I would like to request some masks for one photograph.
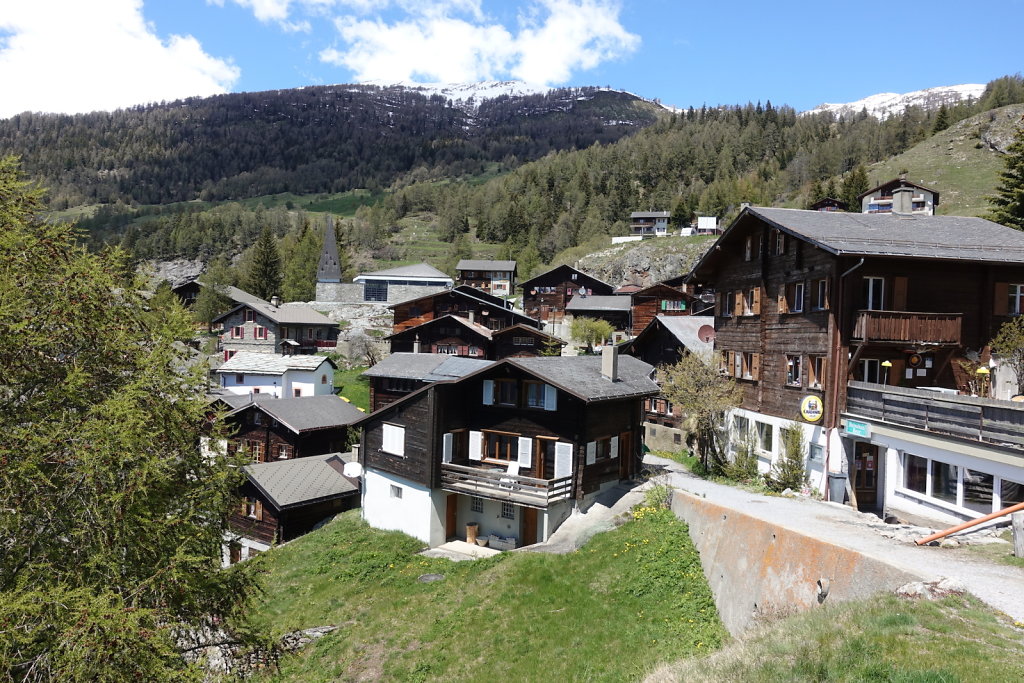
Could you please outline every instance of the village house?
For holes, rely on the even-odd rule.
[[[932,189],[907,181],[905,176],[900,176],[867,191],[858,196],[863,213],[890,213],[924,215],[934,215],[939,202],[939,193]]]
[[[546,324],[557,324],[562,322],[568,303],[577,297],[612,295],[615,288],[611,285],[568,265],[559,265],[522,283],[523,295],[523,303],[522,307],[526,314]]]
[[[225,362],[240,351],[272,354],[311,354],[324,349],[334,349],[337,344],[339,329],[337,323],[304,304],[280,304],[278,297],[273,297],[271,302],[251,302],[240,304],[213,320],[214,324],[219,324],[224,328],[219,341]]]
[[[532,326],[520,323],[498,330],[493,330],[474,321],[474,314],[471,310],[469,318],[449,314],[403,330],[388,337],[392,353],[408,352],[414,353],[442,354],[473,358],[495,360],[511,356],[558,355],[565,342],[544,333]]]
[[[496,302],[492,295],[464,286],[435,293],[389,306],[393,312],[393,332],[398,333],[424,324],[438,318],[450,315],[459,317],[493,331],[500,330],[516,324],[522,324],[539,328],[541,323],[519,311],[514,310],[504,301]]]
[[[571,326],[572,321],[577,318],[587,318],[607,321],[614,330],[612,340],[618,342],[629,337],[632,327],[631,318],[632,304],[630,295],[608,295],[576,296],[565,305],[565,323]]]
[[[814,202],[809,208],[809,210],[820,211],[847,211],[847,204],[841,200],[830,197],[825,197]]]
[[[499,260],[461,259],[456,266],[456,280],[458,284],[470,286],[482,290],[495,296],[504,297],[510,296],[514,292],[517,264],[515,260]]]
[[[202,288],[206,286],[197,279],[193,279],[173,287],[172,291],[186,308],[192,308]],[[257,304],[269,304],[266,300],[251,294],[237,287],[222,284],[219,289],[235,306],[248,303]]]
[[[349,428],[366,415],[361,410],[342,398],[333,394],[295,398],[276,398],[267,393],[243,395],[224,394],[220,399],[228,409],[223,418],[228,427],[229,435],[224,446],[228,453],[244,449],[255,463],[283,460],[347,451],[350,445]]]
[[[660,282],[634,291],[629,294],[630,302],[630,335],[637,335],[649,325],[656,316],[687,316],[699,313],[704,307],[696,297],[683,291],[682,287],[676,287]]]
[[[234,394],[268,394],[280,398],[333,394],[333,373],[337,367],[333,361],[325,356],[313,355],[290,356],[244,351],[239,351],[216,370],[218,384],[224,392]]]
[[[714,318],[710,316],[676,316],[658,315],[634,338],[620,345],[620,353],[633,356],[659,369],[678,362],[684,353],[712,354],[715,334]],[[648,448],[673,451],[681,450],[685,444],[686,434],[683,428],[681,411],[662,394],[645,400],[644,443]]]
[[[650,376],[654,368],[632,357],[619,357],[611,347],[603,357],[548,357],[505,359],[457,379],[431,383],[379,409],[362,420],[363,516],[372,527],[400,530],[434,547],[454,538],[479,537],[500,550],[545,541],[574,509],[588,505],[599,492],[637,474],[641,456],[642,402],[659,391]]]
[[[1024,234],[979,218],[888,213],[858,214],[747,207],[695,267],[690,281],[717,287],[715,345],[722,372],[737,379],[744,388],[742,406],[731,415],[732,442],[752,438],[763,471],[780,455],[783,429],[802,428],[808,442],[807,463],[812,487],[838,501],[848,499],[861,510],[948,522],[975,517],[1022,500],[1024,477],[1024,412],[1018,403],[988,399],[988,376],[1000,381],[1001,368],[990,369],[988,343],[1000,326],[1024,307]]]
[[[225,532],[222,563],[225,567],[270,549],[273,545],[289,541],[313,530],[316,525],[334,515],[359,505],[359,484],[356,476],[346,476],[345,466],[352,457],[348,454],[331,453],[322,455],[248,465],[244,469],[248,481],[239,490],[240,504],[228,517],[229,531]]]
[[[630,234],[634,236],[647,237],[659,237],[670,235],[669,224],[671,217],[671,212],[665,211],[637,211],[630,214]]]
[[[491,365],[492,361],[437,354],[397,352],[390,355],[364,372],[363,376],[369,379],[371,411],[375,411],[386,405],[415,391],[430,383],[456,379],[475,372]]]

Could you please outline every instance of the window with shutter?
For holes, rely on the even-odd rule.
[[[405,432],[405,428],[399,425],[384,423],[382,426],[382,450],[387,453],[399,456],[404,458]]]
[[[561,478],[571,476],[573,472],[573,446],[571,443],[557,442],[555,445],[555,455],[554,478],[558,479]]]
[[[596,442],[592,441],[586,444],[586,465],[593,465],[596,461]]]
[[[468,458],[472,461],[480,461],[482,458],[482,445],[483,441],[481,432],[477,431],[469,431],[469,447]]]

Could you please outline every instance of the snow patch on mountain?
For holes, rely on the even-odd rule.
[[[416,92],[428,97],[438,95],[457,103],[478,104],[483,100],[492,99],[503,95],[518,96],[547,93],[553,89],[551,87],[514,80],[498,81],[493,80],[474,83],[424,83],[408,82],[388,83],[373,81],[366,83],[384,88],[397,87]]]
[[[944,86],[915,91],[903,94],[895,93],[882,93],[873,95],[854,102],[844,103],[824,103],[804,113],[809,114],[829,111],[837,115],[854,114],[866,109],[868,113],[881,120],[901,113],[910,106],[919,106],[927,110],[937,109],[943,104],[952,105],[970,98],[978,100],[986,88],[985,84],[961,84],[963,85]]]

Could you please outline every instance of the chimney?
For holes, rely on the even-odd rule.
[[[608,344],[602,349],[601,374],[607,379],[614,382],[618,380],[618,347],[612,344]]]
[[[277,295],[273,295],[270,300],[271,307],[272,306],[276,308],[279,307],[281,303],[281,298]]]
[[[892,214],[909,215],[913,213],[913,200],[914,188],[907,186],[902,186],[895,188],[892,192]]]
[[[414,337],[413,348],[413,353],[421,353],[421,344],[420,339],[418,334]]]
[[[471,309],[468,312],[468,319],[471,324],[475,323],[475,310]]]

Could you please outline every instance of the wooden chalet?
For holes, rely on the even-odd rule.
[[[713,316],[674,316],[658,315],[634,338],[619,345],[620,353],[638,358],[657,368],[676,363],[684,353],[695,353],[708,354],[712,352],[715,332]],[[685,441],[685,434],[682,423],[683,414],[662,394],[645,400],[644,443],[650,448],[664,450],[681,450]]]
[[[831,197],[825,197],[814,202],[809,208],[810,210],[827,212],[832,211],[847,211],[847,203]]]
[[[514,290],[517,271],[517,262],[513,260],[499,260],[463,259],[456,264],[456,280],[458,284],[468,285],[496,296],[510,296]]]
[[[631,315],[630,326],[631,334],[638,334],[652,322],[656,316],[682,316],[693,315],[695,311],[695,303],[699,304],[694,296],[686,293],[680,287],[673,287],[664,283],[658,283],[631,293]]]
[[[522,283],[523,295],[523,309],[527,315],[542,321],[556,323],[562,321],[568,304],[575,296],[603,296],[612,295],[615,288],[611,285],[568,265],[561,265],[553,268]]]
[[[251,394],[246,396],[228,395],[218,399],[229,409],[224,418],[232,431],[226,445],[229,453],[244,448],[254,463],[291,459],[344,451],[349,448],[349,427],[366,415],[350,403],[335,395],[310,396],[299,398],[275,398],[267,394]]]
[[[872,430],[846,411],[872,393],[881,407],[886,386],[913,393],[920,404],[935,404],[939,397],[977,391],[973,368],[988,359],[987,345],[1003,322],[1024,311],[1024,234],[975,217],[842,213],[747,207],[695,267],[690,281],[711,284],[717,289],[715,342],[722,372],[737,379],[744,388],[742,407],[735,412],[733,427],[739,438],[752,435],[764,468],[780,453],[781,429],[800,426],[810,445],[808,465],[814,485],[825,491],[825,473],[853,473],[854,486],[847,494],[865,509],[878,509],[894,502],[917,510],[935,503],[910,490],[907,454],[913,447],[968,465],[952,446],[945,455],[933,443],[885,449],[871,438]],[[903,438],[912,440],[943,426],[942,411],[936,408],[930,421],[925,415]],[[895,479],[882,483],[883,458],[889,458]],[[970,466],[980,472],[992,471],[992,461],[974,460]],[[964,508],[962,486],[957,505]]]
[[[607,321],[615,331],[615,339],[619,340],[624,336],[628,337],[632,328],[631,318],[632,304],[630,295],[612,295],[608,296],[600,295],[578,295],[566,304],[565,314],[574,318],[583,317]]]
[[[637,474],[641,456],[642,401],[659,390],[650,377],[652,367],[632,357],[619,358],[612,347],[604,357],[547,357],[506,359],[458,379],[432,383],[372,413],[362,421],[363,436],[360,456],[364,469],[363,517],[374,527],[400,530],[434,546],[463,535],[470,523],[502,547],[514,547],[542,541],[576,508],[607,487]]]
[[[391,353],[409,352],[416,353],[444,354],[472,358],[485,359],[491,357],[492,330],[468,318],[448,314],[428,321],[414,327],[408,327],[386,338],[391,343]]]
[[[561,350],[568,343],[563,340],[541,331],[531,326],[520,323],[497,331],[492,334],[492,359],[497,360],[513,357],[530,357],[544,355],[561,355]]]
[[[461,287],[456,289],[439,292],[407,301],[391,305],[394,316],[393,332],[397,333],[447,315],[458,316],[491,330],[498,330],[520,323],[535,327],[541,326],[538,321],[518,311],[512,310],[505,302],[495,303],[490,295],[482,297]]]
[[[293,460],[263,463],[245,466],[246,482],[239,491],[240,502],[228,519],[229,530],[224,551],[224,564],[229,565],[270,549],[274,544],[286,542],[311,531],[317,524],[334,515],[359,505],[359,479],[345,476],[344,469],[347,460],[353,460],[351,454],[332,453]]]
[[[386,405],[407,395],[433,382],[454,380],[477,371],[490,365],[493,361],[464,358],[442,354],[433,354],[398,352],[390,355],[364,372],[363,376],[369,379],[371,411],[375,411]]]

